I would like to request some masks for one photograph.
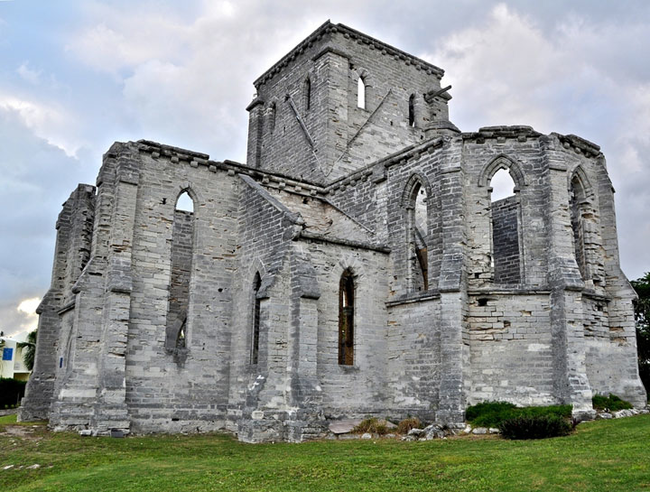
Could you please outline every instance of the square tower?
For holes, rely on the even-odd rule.
[[[442,69],[341,24],[333,24],[328,21],[319,28],[254,82],[258,94],[249,106],[248,165],[324,186],[377,160],[420,142],[443,128],[456,129],[448,120],[448,88],[441,88]]]

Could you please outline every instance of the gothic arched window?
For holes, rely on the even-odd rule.
[[[509,171],[505,168],[501,168],[491,178],[489,184],[490,188],[491,238],[491,258],[494,275],[494,282],[504,284],[517,284],[521,282],[520,220],[519,199],[515,192],[516,188],[515,183]]]
[[[342,274],[339,285],[339,325],[338,348],[338,363],[341,365],[354,365],[354,291],[355,289],[353,275],[348,268]]]
[[[258,272],[256,274],[253,283],[253,301],[252,324],[251,356],[250,358],[251,364],[257,364],[259,359],[260,320],[260,300],[258,296],[261,285],[261,278]]]
[[[426,189],[421,180],[414,177],[409,185],[410,189],[408,193],[406,205],[406,245],[408,269],[408,278],[407,285],[409,291],[415,292],[428,290],[428,237],[429,233],[428,214],[428,198]]]
[[[312,86],[310,78],[305,79],[305,108],[306,110],[310,110],[311,106],[312,92]]]
[[[357,106],[362,109],[366,109],[366,85],[364,79],[361,77],[359,77],[357,83]]]
[[[409,126],[411,127],[415,127],[415,94],[411,94],[409,98],[408,111],[408,116]]]
[[[571,180],[570,197],[570,203],[571,223],[573,234],[573,238],[575,257],[582,279],[586,281],[588,277],[587,268],[587,257],[585,249],[585,238],[584,215],[587,207],[587,203],[585,190],[577,175]]]
[[[171,274],[169,290],[169,298],[166,329],[166,348],[171,350],[186,347],[187,326],[186,326],[189,303],[189,289],[191,273],[193,250],[194,222],[194,202],[186,189],[179,196],[176,202],[173,219],[171,245]]]

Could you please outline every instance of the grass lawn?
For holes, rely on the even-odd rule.
[[[650,414],[625,419],[582,423],[572,436],[536,441],[507,441],[497,437],[468,436],[425,442],[407,442],[385,439],[365,441],[324,441],[299,444],[245,445],[223,435],[132,437],[122,439],[81,437],[72,433],[48,433],[43,424],[15,424],[15,416],[0,418],[0,491],[85,491],[247,491],[472,491],[637,491],[650,490]],[[26,469],[33,464],[40,464],[39,469]]]

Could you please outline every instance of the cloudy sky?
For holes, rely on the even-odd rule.
[[[113,141],[150,139],[211,154],[213,159],[245,161],[247,106],[254,93],[252,81],[325,20],[344,23],[446,69],[445,84],[452,84],[451,120],[465,132],[496,124],[527,124],[542,132],[575,133],[602,146],[615,187],[622,267],[631,280],[650,270],[650,123],[650,3],[646,0],[535,0],[503,1],[479,0],[331,0],[327,2],[242,0],[137,1],[133,0],[0,0],[0,208],[0,329],[7,334],[22,332],[36,325],[33,310],[49,285],[55,236],[54,224],[61,205],[78,182],[93,183],[103,154]]]

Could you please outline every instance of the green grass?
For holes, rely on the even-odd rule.
[[[135,491],[284,491],[495,491],[631,491],[650,490],[650,414],[632,418],[582,423],[572,436],[536,441],[509,441],[494,437],[479,438],[472,436],[424,442],[405,442],[398,440],[321,441],[300,444],[246,445],[220,435],[140,437],[121,439],[81,437],[71,433],[48,433],[43,426],[27,427],[34,434],[22,438],[0,433],[0,489],[14,492]],[[42,465],[38,470],[15,469],[35,463]],[[16,465],[12,470],[2,470],[8,464]]]

